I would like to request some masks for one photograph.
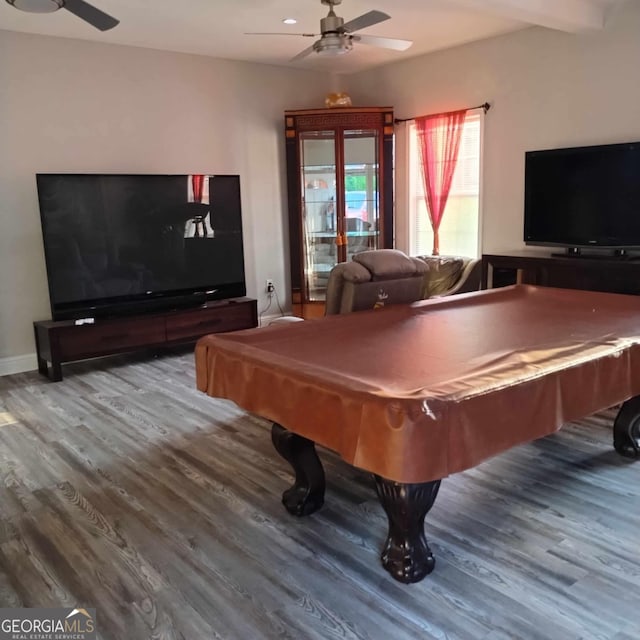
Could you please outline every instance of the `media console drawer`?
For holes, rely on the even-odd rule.
[[[256,300],[248,298],[235,298],[230,300],[211,302],[202,307],[115,318],[97,318],[94,324],[76,324],[73,320],[33,322],[38,366],[38,370],[53,381],[62,380],[61,363],[141,349],[194,341],[207,334],[256,327],[258,323]]]
[[[194,339],[210,333],[226,332],[256,326],[251,305],[244,303],[235,303],[220,307],[204,308],[166,316],[166,331],[167,341]]]
[[[164,343],[166,339],[165,322],[163,317],[149,317],[142,319],[130,318],[115,320],[97,320],[95,324],[87,324],[66,327],[60,330],[58,337],[58,346],[62,360],[72,360],[104,354],[113,353],[114,349],[119,350]]]

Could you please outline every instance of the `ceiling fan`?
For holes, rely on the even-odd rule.
[[[11,5],[18,9],[28,12],[39,13],[46,13],[55,11],[59,9],[64,8],[101,31],[109,30],[119,24],[118,20],[101,11],[83,0],[5,0]]]
[[[329,14],[320,20],[320,34],[308,33],[249,33],[245,35],[293,35],[307,37],[321,37],[316,42],[296,55],[291,61],[299,60],[314,52],[321,55],[338,55],[350,52],[354,43],[358,43],[401,51],[408,49],[413,43],[407,40],[356,34],[354,32],[374,25],[389,19],[389,15],[380,11],[372,10],[350,21],[345,23],[343,18],[336,15],[334,11],[334,6],[341,4],[342,0],[321,0],[322,4],[329,6]]]

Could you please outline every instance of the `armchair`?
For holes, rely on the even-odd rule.
[[[396,249],[366,250],[356,254],[351,261],[339,263],[332,268],[327,282],[325,315],[340,314],[369,309],[390,304],[408,303],[431,297],[478,290],[480,286],[481,262],[477,259],[453,256],[429,256],[411,257]],[[287,316],[271,322],[296,321],[302,318]]]
[[[361,252],[353,256],[352,261],[338,264],[332,270],[329,277],[327,288],[325,315],[337,314],[368,309],[387,304],[407,303],[422,299],[423,279],[429,268],[424,261],[410,257],[400,251],[392,249],[380,249]]]
[[[481,278],[481,263],[480,259],[458,256],[426,256],[410,257],[398,250],[390,249],[364,251],[354,255],[352,261],[336,265],[331,271],[328,282],[325,315],[373,308],[377,304],[388,304],[407,303],[427,298],[479,290]]]

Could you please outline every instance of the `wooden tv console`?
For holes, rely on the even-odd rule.
[[[36,321],[34,325],[38,370],[52,381],[62,381],[61,363],[154,347],[159,347],[192,342],[206,334],[230,331],[258,326],[257,300],[244,297],[208,302],[202,306],[136,315],[107,318],[96,318],[94,323],[76,324],[76,320],[50,321]]]
[[[586,255],[577,257],[545,255],[524,251],[515,251],[508,254],[497,255],[484,253],[482,261],[482,289],[519,283],[554,287],[640,295],[640,260],[636,257],[619,258],[599,255]]]

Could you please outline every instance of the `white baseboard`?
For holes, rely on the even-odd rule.
[[[37,360],[36,353],[19,356],[0,358],[0,376],[36,370],[37,368]]]

